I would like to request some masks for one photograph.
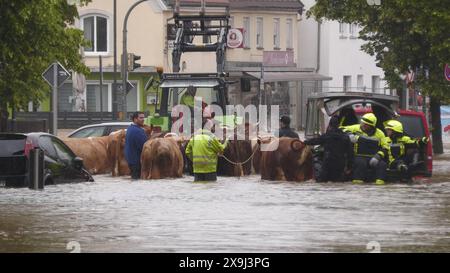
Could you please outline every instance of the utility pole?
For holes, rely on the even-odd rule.
[[[112,99],[112,116],[113,120],[117,120],[117,113],[118,109],[117,104],[117,0],[113,0],[113,24],[114,40],[113,45],[114,43],[114,50],[113,48],[114,54],[114,65],[113,78]]]
[[[122,70],[122,78],[121,103],[122,105],[121,110],[122,114],[120,118],[124,120],[126,112],[126,92],[127,88],[128,72],[128,64],[127,43],[127,25],[128,19],[131,13],[135,7],[144,2],[150,1],[148,0],[140,0],[131,6],[127,12],[124,20],[123,29],[123,43],[122,62],[121,66]]]

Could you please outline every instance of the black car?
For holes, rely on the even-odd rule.
[[[46,133],[34,133],[26,134],[6,133],[0,135],[0,187],[24,187],[28,186],[28,158],[30,151],[35,148],[41,148],[44,152],[44,162],[45,167],[44,174],[44,184],[47,185],[90,181],[94,181],[92,175],[83,167],[83,160],[75,155],[69,147],[64,144],[61,140],[54,136]]]

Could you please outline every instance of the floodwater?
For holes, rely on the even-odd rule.
[[[271,182],[262,181],[256,176],[241,178],[220,178],[217,183],[192,183],[192,177],[173,180],[133,182],[127,178],[118,179],[107,176],[96,176],[96,182],[67,185],[49,186],[43,191],[33,191],[26,189],[0,189],[0,252],[68,252],[71,246],[82,252],[368,252],[368,244],[377,246],[381,252],[450,252],[450,182],[445,182],[444,167],[437,171],[438,181],[421,182],[410,185],[401,184],[381,186],[368,185]]]

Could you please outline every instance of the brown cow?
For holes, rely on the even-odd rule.
[[[183,157],[180,148],[180,143],[184,141],[184,140],[171,137],[165,138],[157,138],[151,139],[145,143],[142,153],[141,160],[141,178],[148,180],[152,179],[175,178],[182,177],[184,164]]]
[[[229,136],[229,140],[230,139],[224,152],[218,159],[217,174],[221,176],[233,176],[238,177],[252,174],[251,173],[251,163],[252,150],[251,141],[249,140],[248,127],[246,124],[244,129],[245,135],[238,138],[236,137],[240,131],[237,129],[232,129],[222,128],[223,132],[223,138]],[[216,124],[216,128],[218,128]]]
[[[311,149],[298,139],[295,139],[283,137],[279,139],[279,147],[274,151],[263,151],[261,158],[261,176],[263,180],[290,181],[296,181],[300,182],[312,179],[313,174],[312,161],[312,153]],[[276,138],[268,145],[275,145]]]
[[[125,148],[125,144],[126,130],[121,130],[113,133],[109,136],[111,144],[108,150],[108,157],[112,162],[112,177],[125,176],[130,175],[130,170],[126,161],[124,152]]]
[[[251,162],[252,150],[251,141],[247,140],[230,140],[225,150],[223,156],[220,156],[218,162],[217,174],[224,176],[233,176],[237,177],[249,175],[251,174],[252,160]]]
[[[253,153],[252,164],[254,171],[255,174],[260,174],[261,172],[261,159],[262,157],[261,144],[265,145],[271,142],[275,137],[271,135],[260,135],[257,140],[252,140],[252,147]]]
[[[89,138],[67,138],[63,139],[64,143],[75,153],[75,155],[83,159],[83,163],[86,169],[92,174],[106,174],[112,171],[112,163],[111,159],[108,155],[108,151],[110,147],[110,142],[111,142],[109,137],[91,137]]]

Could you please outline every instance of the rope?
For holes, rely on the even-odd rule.
[[[218,156],[223,158],[228,162],[233,165],[239,165],[237,166],[243,165],[247,163],[253,158],[256,153],[257,149],[254,149],[253,153],[252,154],[248,159],[243,162],[235,162],[229,159],[225,156],[224,155],[220,155]],[[261,144],[257,143],[258,146]]]

